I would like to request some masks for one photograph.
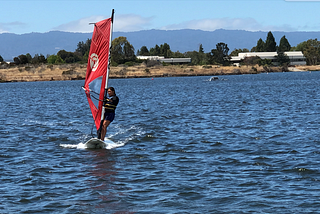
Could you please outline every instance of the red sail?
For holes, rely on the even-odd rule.
[[[108,71],[110,50],[111,44],[112,22],[112,18],[110,18],[96,23],[94,28],[88,60],[87,70],[84,88],[95,123],[97,130],[99,129],[101,120],[101,114],[103,106],[103,102],[105,90],[105,87],[109,73]]]

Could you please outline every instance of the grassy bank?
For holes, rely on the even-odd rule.
[[[154,77],[183,76],[207,76],[228,75],[251,74],[266,72],[264,68],[260,66],[244,66],[240,67],[228,66],[218,66],[214,65],[210,66],[199,66],[177,65],[170,65],[166,66],[160,65],[152,67],[148,67],[142,63],[143,64],[127,67],[129,66],[119,66],[110,68],[110,78],[131,78]],[[42,65],[35,65],[17,66],[5,69],[0,69],[0,82],[14,82],[37,81],[46,81],[67,80],[84,79],[86,72],[86,64],[72,64],[50,65],[44,64]],[[294,71],[310,71],[320,70],[320,66],[299,66],[292,68],[288,68]],[[281,68],[277,67],[273,67],[268,72],[282,72]]]

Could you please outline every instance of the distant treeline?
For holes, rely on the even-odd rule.
[[[302,51],[306,59],[307,65],[317,65],[320,61],[320,42],[315,39],[310,39],[299,44],[295,47],[291,47],[289,42],[285,36],[282,37],[278,46],[271,31],[268,33],[265,41],[260,38],[257,42],[257,45],[250,50],[246,49],[234,49],[229,55],[229,50],[228,45],[222,42],[218,43],[214,49],[207,53],[204,53],[202,44],[199,45],[199,50],[195,51],[191,51],[183,53],[171,51],[169,44],[165,43],[160,45],[156,45],[149,49],[145,46],[143,46],[135,52],[134,47],[128,42],[126,37],[118,37],[112,41],[111,58],[111,65],[116,66],[120,64],[132,65],[143,62],[135,56],[162,56],[166,58],[191,58],[191,64],[196,65],[229,65],[231,56],[236,56],[240,53],[245,52],[278,52],[277,60],[280,65],[288,65],[290,59],[283,53],[287,51]],[[91,42],[91,38],[84,42],[82,41],[77,44],[77,49],[73,52],[69,52],[61,49],[56,55],[47,55],[47,57],[41,54],[36,54],[33,58],[29,53],[15,57],[13,60],[16,65],[25,64],[32,64],[47,63],[51,64],[74,63],[87,63]],[[271,65],[271,60],[261,59],[258,57],[250,57],[243,60],[241,64],[248,64]],[[0,54],[0,63],[4,61]],[[156,63],[146,62],[153,65]]]

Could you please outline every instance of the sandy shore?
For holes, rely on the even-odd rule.
[[[145,64],[141,64],[130,67],[125,66],[111,67],[110,70],[110,78],[132,78],[155,77],[182,76],[207,76],[228,75],[251,74],[266,72],[263,67],[255,66],[244,66],[240,67],[228,66],[218,66],[214,65],[210,66],[199,66],[177,65],[147,67]],[[39,65],[17,66],[5,69],[0,69],[0,82],[14,82],[37,81],[46,81],[67,80],[84,79],[86,71],[86,64],[73,64],[51,65],[42,64],[44,65]],[[320,71],[320,66],[298,66],[289,68],[290,71]],[[281,68],[274,67],[268,72],[282,72]]]

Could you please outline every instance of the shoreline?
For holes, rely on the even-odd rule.
[[[210,76],[231,75],[256,74],[270,72],[283,72],[282,67],[271,67],[267,70],[260,66],[243,66],[239,67],[231,66],[226,66],[208,65],[204,66],[176,65],[169,65],[165,66],[161,65],[149,67],[142,63],[143,64],[127,67],[129,66],[120,65],[116,67],[110,67],[110,79],[141,78],[171,77],[194,76]],[[51,65],[43,64],[41,65],[29,65],[17,66],[5,69],[0,69],[0,83],[9,82],[24,82],[47,81],[80,80],[85,80],[87,64],[71,64]],[[288,67],[288,72],[320,71],[320,65],[315,66],[302,66]]]

